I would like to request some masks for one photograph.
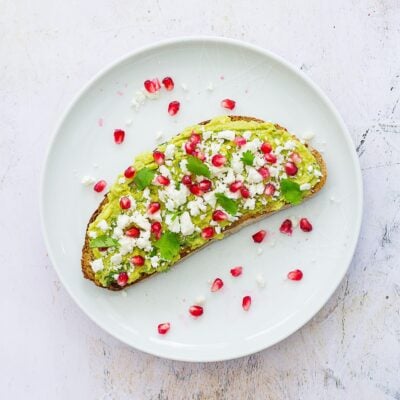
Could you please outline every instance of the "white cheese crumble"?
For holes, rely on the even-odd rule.
[[[216,204],[216,200],[215,193],[213,192],[208,192],[204,194],[203,197],[206,203],[210,205],[213,209],[214,208]]]
[[[173,144],[168,144],[166,147],[165,153],[165,157],[168,161],[169,160],[173,159],[175,152],[175,145]]]
[[[184,174],[188,174],[190,172],[187,170],[187,166],[188,160],[186,159],[182,159],[179,164],[180,169],[181,169]]]
[[[202,305],[204,304],[206,299],[205,298],[203,295],[198,295],[200,296],[197,296],[194,302],[197,305]]]
[[[132,238],[127,237],[123,236],[119,241],[120,249],[120,253],[121,255],[125,255],[131,252],[136,242],[136,240]]]
[[[187,236],[192,234],[194,231],[195,226],[193,224],[189,214],[186,210],[181,216],[180,219],[180,230],[183,236]]]
[[[97,237],[97,233],[93,231],[90,231],[88,234],[89,237],[92,238],[96,238]]]
[[[130,223],[130,217],[128,215],[122,214],[118,216],[117,220],[117,224],[118,228],[123,229]]]
[[[204,140],[208,140],[211,136],[212,135],[212,131],[207,131],[203,132],[203,138]]]
[[[210,92],[214,90],[214,86],[212,82],[210,82],[207,87],[207,90],[210,91]]]
[[[143,215],[137,211],[133,213],[133,214],[130,218],[131,222],[135,224],[140,228],[144,230],[150,230],[151,225],[146,216]]]
[[[171,178],[171,173],[169,169],[164,165],[160,165],[159,168],[159,172],[165,177]]]
[[[302,134],[302,139],[306,141],[310,141],[315,137],[315,133],[310,131],[306,131],[308,132],[304,132],[303,136]]]
[[[157,142],[161,142],[163,138],[163,132],[161,131],[157,131],[155,135],[155,138]]]
[[[120,184],[124,184],[126,181],[125,177],[121,177],[118,179],[118,183]]]
[[[123,235],[123,230],[121,228],[117,227],[115,227],[113,231],[113,238],[118,239],[120,239]]]
[[[248,174],[247,179],[248,182],[251,183],[258,183],[262,181],[263,181],[263,179],[261,175],[255,168],[248,166],[246,168]]]
[[[111,263],[115,265],[120,264],[122,262],[122,258],[121,254],[117,253],[117,254],[112,255],[110,259]]]
[[[242,136],[248,141],[251,137],[252,134],[251,131],[245,131]]]
[[[150,259],[151,265],[153,268],[157,268],[158,267],[160,258],[157,256],[152,256]]]
[[[244,210],[245,209],[254,210],[255,206],[255,199],[253,198],[247,198],[243,205]]]
[[[88,186],[92,185],[95,181],[95,178],[91,176],[87,175],[86,175],[82,177],[81,182],[83,185]]]
[[[265,280],[263,276],[264,275],[259,274],[256,276],[256,280],[257,284],[260,288],[264,288],[266,284]]]
[[[233,141],[235,137],[235,132],[230,130],[223,130],[225,131],[218,132],[217,135],[218,138],[230,141]]]
[[[95,273],[103,269],[104,267],[102,258],[100,258],[95,260],[89,263],[91,264],[92,269]]]
[[[311,188],[311,184],[309,183],[305,183],[300,185],[300,190],[303,191],[310,190]]]
[[[109,228],[109,226],[106,220],[103,219],[98,222],[97,227],[103,231],[104,232],[108,230]]]
[[[291,140],[287,141],[284,145],[284,148],[287,150],[294,150],[296,147],[296,145],[294,141],[289,141]]]

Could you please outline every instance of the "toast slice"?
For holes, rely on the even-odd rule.
[[[87,226],[81,262],[84,277],[105,288],[118,291],[158,272],[165,271],[214,241],[227,236],[250,224],[281,210],[305,201],[320,191],[326,182],[327,172],[325,163],[320,153],[301,141],[281,126],[250,117],[236,116],[222,116],[190,127],[160,146],[152,153],[145,153],[136,157],[132,167],[135,172],[121,174],[91,217]]]

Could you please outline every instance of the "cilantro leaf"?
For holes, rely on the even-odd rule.
[[[142,190],[145,188],[150,185],[150,184],[153,180],[155,173],[155,172],[146,167],[145,167],[140,170],[137,173],[133,181],[137,185],[138,189]]]
[[[118,242],[118,241],[110,237],[104,235],[90,240],[89,245],[90,248],[100,248],[105,247],[103,248],[113,247],[117,246]]]
[[[200,176],[210,177],[210,171],[207,165],[202,162],[201,160],[196,157],[192,156],[188,157],[187,169],[194,174]]]
[[[245,165],[252,166],[254,161],[255,156],[254,155],[250,150],[246,150],[242,155],[241,159]]]
[[[295,205],[300,203],[302,201],[303,197],[302,192],[300,189],[300,185],[293,181],[286,179],[282,179],[284,180],[281,180],[280,188],[282,193],[285,200],[290,203]]]
[[[236,214],[238,210],[238,206],[236,201],[227,197],[227,196],[221,193],[216,193],[215,197],[216,196],[218,204],[225,210],[230,214],[233,216],[236,215]]]
[[[162,259],[168,260],[172,260],[179,254],[180,250],[180,245],[179,236],[175,233],[168,231],[163,234],[159,240],[154,243],[154,246],[160,250],[160,255]]]

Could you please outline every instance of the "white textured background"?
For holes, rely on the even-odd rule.
[[[0,309],[0,399],[300,399],[400,399],[400,232],[400,104],[400,2],[396,0],[275,0],[230,1],[46,0],[0,0],[0,264],[2,281]],[[194,34],[217,35],[246,40],[277,53],[304,71],[327,93],[345,119],[360,157],[365,187],[364,222],[356,254],[348,274],[331,300],[311,322],[288,339],[268,350],[242,359],[220,363],[192,364],[163,360],[130,349],[96,327],[76,306],[61,286],[49,262],[41,235],[38,211],[39,177],[48,140],[60,114],[81,86],[98,70],[118,57],[140,46],[163,38]]]

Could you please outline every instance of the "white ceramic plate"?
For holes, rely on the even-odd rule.
[[[340,117],[326,97],[303,75],[277,56],[254,46],[232,40],[212,38],[190,38],[168,41],[141,49],[118,61],[96,76],[80,93],[61,120],[49,150],[43,178],[41,206],[45,238],[51,259],[66,289],[89,317],[109,333],[135,348],[161,357],[190,361],[213,361],[240,357],[269,347],[296,331],[318,312],[337,287],[348,269],[359,233],[362,209],[362,187],[358,162],[350,137]],[[252,116],[279,123],[299,136],[308,131],[315,132],[314,146],[322,151],[330,173],[326,186],[317,197],[302,205],[277,214],[201,251],[169,272],[144,281],[126,290],[127,296],[98,288],[81,276],[80,258],[86,223],[103,196],[80,184],[81,177],[87,174],[113,182],[114,177],[128,165],[137,153],[155,148],[155,132],[162,130],[167,138],[186,126],[224,113],[219,104],[222,99],[228,97],[238,101],[234,114]],[[145,79],[170,75],[175,79],[176,87],[173,92],[164,92],[158,100],[148,101],[136,112],[130,104],[136,90],[141,89]],[[313,232],[308,234],[296,229],[292,237],[279,234],[279,224],[289,216],[307,216],[315,226]],[[206,296],[204,315],[195,321],[187,312],[197,296]],[[263,244],[255,245],[251,239],[251,234],[264,227],[270,234]],[[181,111],[174,119],[167,114],[167,104],[174,99],[181,100]],[[126,128],[127,136],[122,146],[116,146],[113,141],[114,128]],[[226,283],[221,292],[211,294],[209,281],[220,276]],[[300,282],[287,281],[286,273],[295,268],[303,269],[304,277]],[[173,326],[166,336],[157,335],[157,324],[169,320]],[[241,298],[249,293],[254,301],[249,312],[242,311]],[[228,271],[235,265],[244,265],[244,274],[239,278],[232,278]],[[259,289],[255,277],[260,274],[264,276],[267,287]],[[125,126],[125,120],[133,120],[131,126]],[[188,91],[182,90],[181,83],[187,84]],[[215,90],[206,90],[210,82]],[[263,249],[262,255],[256,254],[259,248]]]

